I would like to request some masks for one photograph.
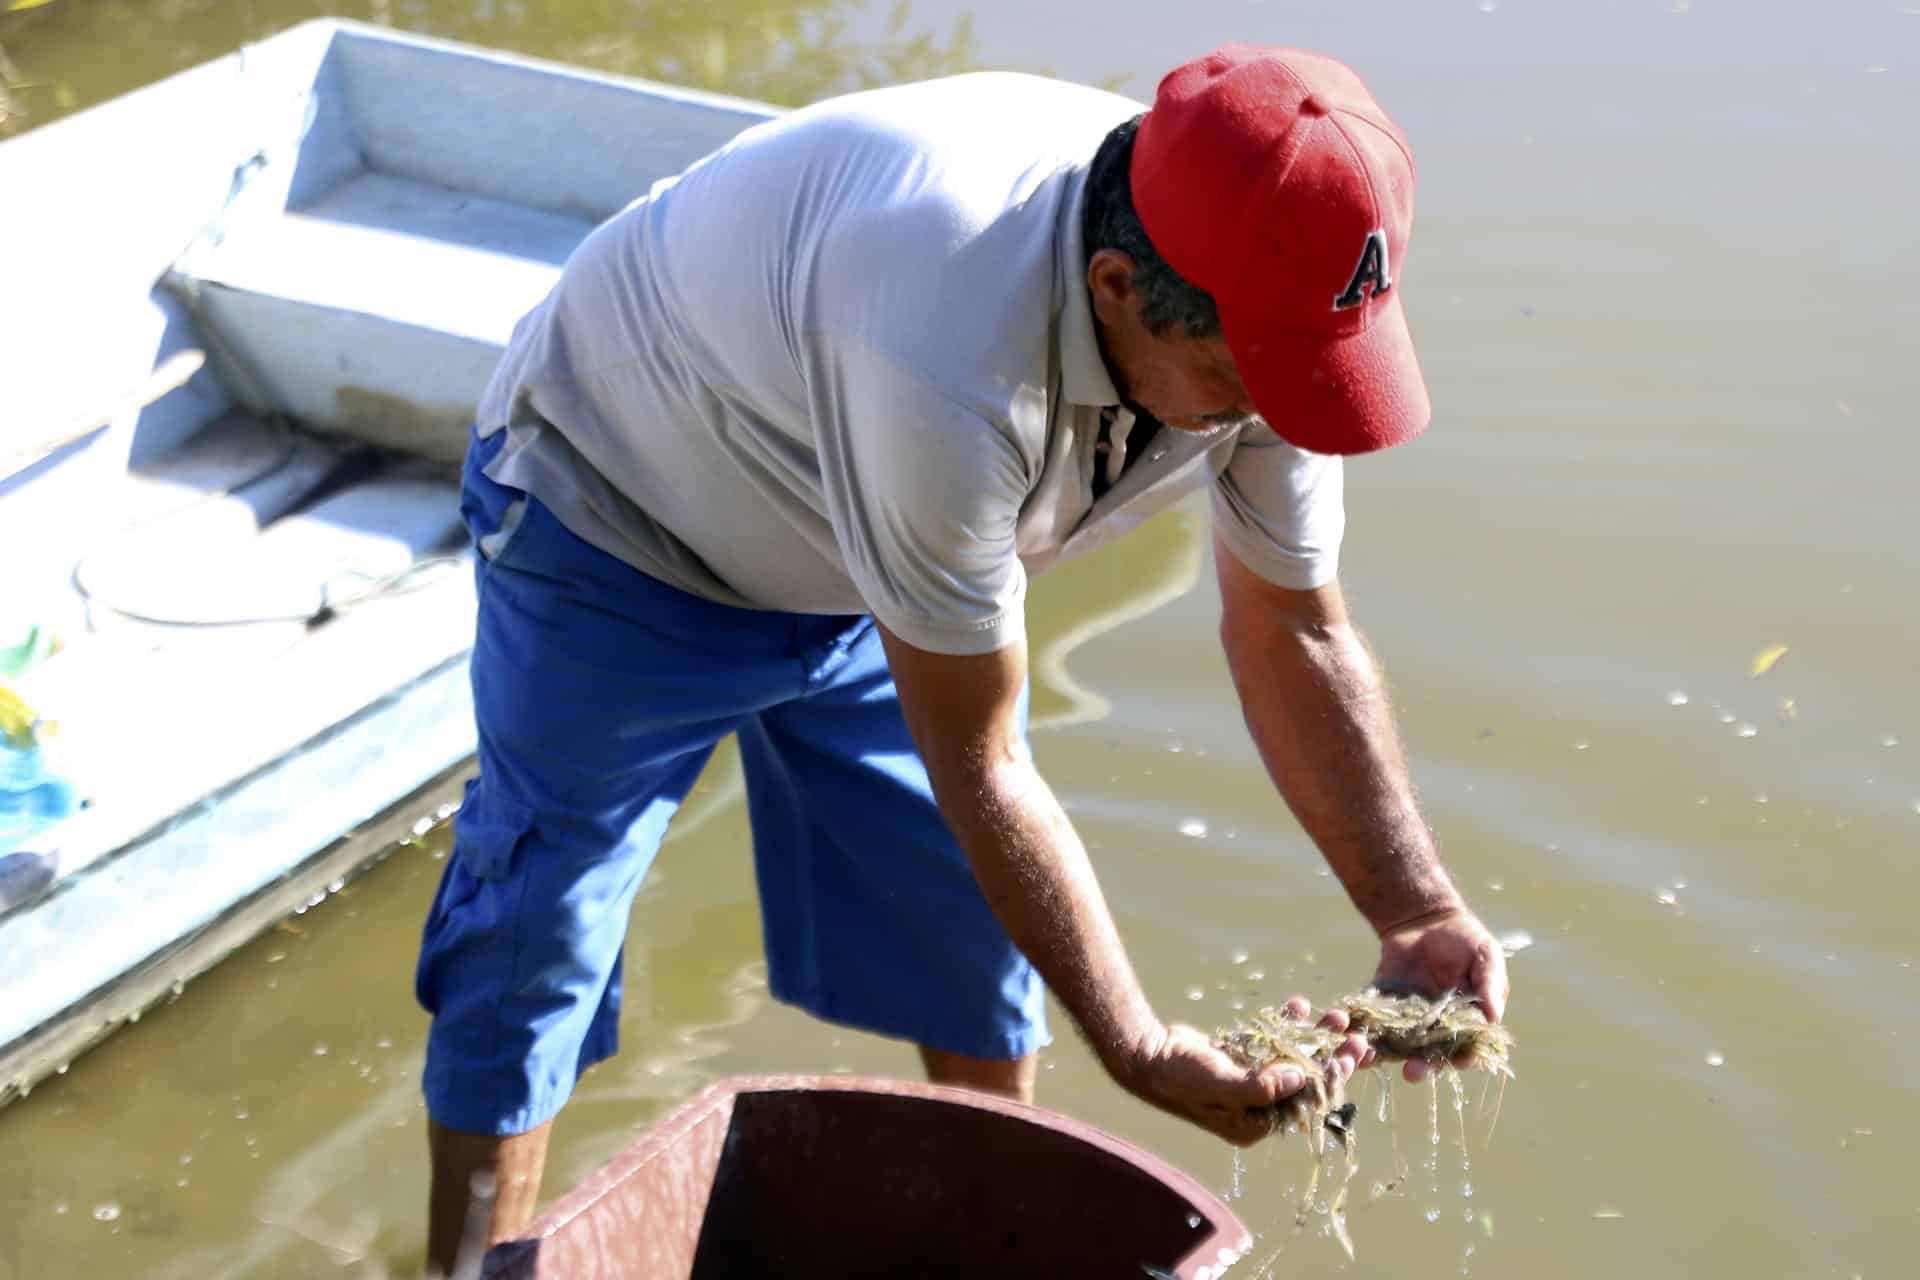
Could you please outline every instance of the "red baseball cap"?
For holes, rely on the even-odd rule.
[[[1168,73],[1138,130],[1129,172],[1134,203],[1150,241],[1176,272],[1215,298],[1229,352],[1257,410],[1282,438],[1313,453],[1352,454],[1385,448],[1417,436],[1431,421],[1431,407],[1395,284],[1408,247],[1416,175],[1408,142],[1350,69],[1330,57],[1296,50],[1233,44]]]

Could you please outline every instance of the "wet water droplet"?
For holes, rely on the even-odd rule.
[[[66,1215],[69,1211],[69,1206],[65,1201],[54,1202],[52,1207],[55,1215],[60,1216]]]
[[[96,1205],[92,1211],[92,1216],[96,1221],[105,1222],[111,1222],[117,1220],[121,1215],[122,1210],[118,1203],[109,1201]]]
[[[324,1043],[318,1043],[313,1046],[312,1052],[313,1056],[326,1056],[329,1052],[329,1047]]]
[[[1733,713],[1727,712],[1721,712],[1717,718],[1720,724],[1731,725],[1738,719]]]
[[[1753,724],[1744,722],[1735,727],[1734,735],[1738,738],[1747,739],[1757,736],[1758,730]]]
[[[1583,740],[1574,742],[1574,749],[1579,752],[1584,752],[1590,749],[1590,744]]]
[[[1668,705],[1676,707],[1687,705],[1690,700],[1689,695],[1684,690],[1675,690],[1668,693],[1666,700]]]
[[[1234,948],[1230,956],[1232,964],[1239,965],[1243,965],[1247,963],[1249,959],[1249,952],[1244,948]]]
[[[382,1049],[391,1048],[393,1043],[390,1038],[382,1037],[376,1041],[376,1047]]]
[[[1196,1229],[1200,1227],[1202,1223],[1202,1219],[1200,1215],[1191,1212],[1187,1217],[1187,1225],[1189,1229]]]
[[[336,878],[327,884],[327,892],[330,894],[338,893],[344,888],[345,884],[344,878]]]
[[[1190,1001],[1199,1001],[1203,999],[1205,994],[1204,989],[1198,986],[1190,986],[1186,991],[1186,998]]]
[[[1424,1218],[1429,1223],[1437,1223],[1441,1216],[1441,1210],[1435,1206],[1424,1211]]]
[[[1879,740],[1879,744],[1884,748],[1892,748],[1898,746],[1900,741],[1896,735],[1890,734],[1885,734]]]
[[[1677,897],[1672,891],[1666,890],[1661,890],[1656,895],[1656,901],[1663,905],[1674,905],[1677,901]]]
[[[1195,839],[1204,838],[1208,830],[1207,824],[1199,818],[1189,818],[1180,822],[1178,830],[1182,836]]]
[[[1250,981],[1257,982],[1264,980],[1266,973],[1264,969],[1258,968],[1250,968],[1247,972],[1246,976]]]

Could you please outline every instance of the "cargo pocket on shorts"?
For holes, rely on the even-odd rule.
[[[467,800],[455,818],[456,853],[464,869],[478,880],[499,880],[507,875],[517,848],[531,827],[534,815],[532,808],[476,785],[470,789]]]
[[[454,849],[429,912],[425,933],[429,939],[444,938],[451,927],[457,933],[466,925],[482,923],[491,912],[482,908],[475,917],[475,905],[490,881],[502,880],[510,867],[516,850],[531,826],[532,810],[514,801],[490,795],[475,781],[468,782],[465,797],[454,821]],[[454,925],[455,917],[467,917],[462,924]]]
[[[493,795],[476,783],[469,783],[465,801],[455,819],[455,844],[425,923],[415,987],[421,1005],[438,1018],[446,1010],[450,991],[469,990],[507,962],[499,958],[511,955],[520,891],[519,881],[509,878],[517,852],[531,828],[534,811],[514,801]]]

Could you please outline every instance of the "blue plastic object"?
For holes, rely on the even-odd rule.
[[[79,806],[79,798],[71,784],[48,773],[39,746],[21,746],[0,741],[0,856],[10,853],[37,834],[74,813]]]

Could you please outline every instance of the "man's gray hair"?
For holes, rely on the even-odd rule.
[[[1088,259],[1100,249],[1111,248],[1126,253],[1136,263],[1131,285],[1143,296],[1142,320],[1153,334],[1160,335],[1175,326],[1189,338],[1216,338],[1222,331],[1213,296],[1182,278],[1160,255],[1148,237],[1135,208],[1130,185],[1130,166],[1136,132],[1142,117],[1138,116],[1112,129],[1100,147],[1090,169],[1083,210],[1082,231]]]

